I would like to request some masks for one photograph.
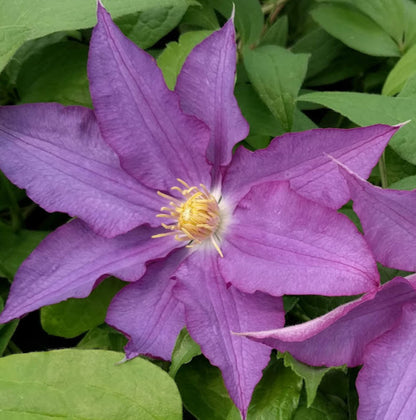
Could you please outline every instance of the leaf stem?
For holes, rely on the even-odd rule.
[[[387,170],[386,165],[385,157],[385,153],[384,151],[378,163],[381,180],[381,184],[382,188],[387,188],[388,186]]]

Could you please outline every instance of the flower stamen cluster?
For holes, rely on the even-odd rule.
[[[186,247],[191,247],[196,244],[200,244],[205,240],[209,238],[220,256],[224,257],[218,244],[215,233],[216,233],[220,224],[220,212],[217,200],[211,195],[206,186],[202,184],[198,187],[194,186],[190,186],[184,181],[178,178],[177,181],[184,187],[175,186],[170,189],[178,192],[185,198],[182,200],[159,191],[156,192],[159,196],[169,200],[169,206],[160,207],[162,212],[155,217],[173,219],[175,222],[171,224],[161,223],[161,226],[170,232],[153,235],[152,238],[164,237],[172,235],[178,241],[191,241]]]

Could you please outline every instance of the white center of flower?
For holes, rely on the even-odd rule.
[[[219,205],[215,198],[202,183],[200,187],[190,186],[183,180],[177,178],[182,187],[175,186],[170,189],[179,192],[184,198],[176,198],[158,191],[158,195],[169,200],[169,207],[165,206],[161,208],[162,213],[157,215],[156,217],[172,219],[175,223],[169,224],[161,223],[161,225],[170,232],[151,236],[154,238],[173,235],[176,240],[181,241],[190,241],[189,247],[199,244],[209,238],[220,256],[223,257],[223,255],[217,241],[216,234],[220,226],[221,221]]]

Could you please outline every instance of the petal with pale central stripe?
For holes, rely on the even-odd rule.
[[[233,146],[248,135],[249,127],[241,113],[234,95],[234,90],[237,54],[236,50],[234,24],[230,19],[219,31],[215,32],[192,50],[184,64],[178,78],[175,90],[179,95],[182,109],[187,113],[194,115],[206,123],[211,130],[211,137],[207,152],[208,159],[217,167],[230,164]],[[201,83],[201,75],[205,76]]]
[[[306,363],[317,366],[332,366],[346,364],[350,366],[356,366],[362,364],[366,353],[366,347],[369,343],[395,326],[401,318],[403,306],[412,303],[416,303],[416,292],[406,279],[398,277],[382,286],[377,293],[373,292],[365,295],[361,298],[343,305],[322,316],[302,324],[266,331],[260,331],[243,334],[277,349],[282,352],[288,351],[298,359]],[[381,362],[386,365],[386,358]]]
[[[379,277],[375,261],[364,239],[350,220],[345,216],[333,210],[306,199],[290,189],[288,182],[271,182],[255,186],[239,203],[232,216],[221,247],[224,257],[219,264],[224,277],[239,289],[249,293],[259,290],[277,296],[289,294],[355,295],[377,287]]]
[[[141,278],[145,271],[147,261],[164,257],[179,243],[174,241],[170,238],[162,238],[158,240],[150,239],[155,230],[145,226],[139,227],[125,234],[109,239],[97,235],[79,220],[74,220],[57,229],[45,238],[20,267],[14,279],[4,311],[0,314],[0,323],[3,323],[46,305],[54,304],[72,297],[78,298],[87,297],[98,280],[108,276],[113,275],[125,281],[135,281]]]
[[[175,297],[172,292],[175,282],[170,278],[177,268],[179,264],[187,254],[187,249],[182,249],[173,253],[167,258],[159,262],[152,263],[147,269],[146,273],[140,281],[129,284],[118,293],[110,304],[105,322],[122,332],[129,337],[129,342],[125,348],[126,358],[129,359],[141,354],[166,360],[170,360],[177,336],[185,324],[183,305]]]
[[[176,178],[180,178],[193,185],[203,183],[210,188],[210,167],[205,156],[210,134],[205,124],[194,117],[184,114],[180,108],[178,95],[168,89],[153,57],[139,48],[122,34],[103,7],[98,3],[98,22],[93,31],[89,52],[88,71],[91,95],[101,132],[104,138],[119,155],[122,167],[137,179],[150,187],[166,191],[176,183]]]
[[[232,398],[244,418],[255,386],[262,376],[262,371],[268,363],[271,349],[262,344],[232,334],[232,331],[238,331],[275,325],[284,325],[284,312],[281,298],[276,298],[260,293],[248,295],[229,285],[219,271],[217,261],[219,257],[214,250],[201,250],[196,251],[184,261],[176,274],[178,283],[174,290],[178,299],[183,302],[185,309],[186,326],[191,336],[201,347],[202,352],[210,361],[214,365],[221,369],[225,384]]]
[[[223,192],[227,199],[235,203],[248,192],[251,186],[269,181],[280,180],[289,180],[292,188],[303,196],[314,201],[332,208],[339,208],[350,199],[350,194],[345,181],[337,171],[336,166],[326,154],[333,156],[365,178],[369,176],[390,139],[400,126],[375,125],[367,127],[351,129],[317,129],[296,133],[288,133],[274,139],[267,149],[252,152],[240,147],[235,154],[231,165],[224,179]]]
[[[109,237],[124,233],[144,223],[150,223],[157,226],[155,215],[160,203],[154,191],[142,185],[121,169],[118,157],[112,149],[102,140],[93,111],[80,107],[65,107],[59,104],[47,103],[0,107],[0,168],[13,183],[27,190],[28,196],[49,212],[59,211],[82,218],[96,233]]]

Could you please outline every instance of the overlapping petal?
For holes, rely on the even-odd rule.
[[[187,113],[195,116],[206,123],[211,130],[211,137],[207,152],[208,159],[213,163],[215,168],[229,164],[231,160],[232,149],[235,144],[247,137],[250,128],[241,113],[234,95],[236,60],[237,55],[235,40],[235,33],[233,21],[229,20],[220,30],[214,33],[194,48],[186,60],[178,77],[175,90],[179,95],[182,109]],[[201,82],[202,73],[205,79]]]
[[[139,48],[122,34],[103,7],[98,4],[98,22],[93,32],[90,47],[88,66],[90,89],[95,111],[103,137],[119,155],[122,167],[129,173],[145,184],[156,189],[167,190],[177,183],[175,178],[180,178],[194,186],[202,182],[209,188],[210,181],[209,174],[210,169],[205,154],[209,139],[209,130],[206,125],[194,117],[186,115],[181,111],[178,96],[167,88],[160,70],[151,56]]]
[[[283,325],[284,315],[281,298],[276,298],[260,293],[248,295],[227,284],[219,271],[217,263],[218,256],[207,250],[194,253],[185,260],[176,274],[178,283],[175,293],[185,306],[186,325],[191,336],[201,347],[202,352],[212,363],[220,368],[227,388],[231,397],[244,416],[247,412],[253,389],[262,376],[262,370],[268,363],[271,349],[259,343],[231,334],[232,331],[250,330],[270,327],[274,325]]]
[[[368,346],[364,359],[364,365],[359,374],[356,384],[360,399],[357,416],[358,420],[388,420],[392,419],[405,420],[416,418],[416,333],[416,304],[404,306],[402,317],[399,324],[393,329],[382,336]]]
[[[135,229],[125,234],[109,239],[97,235],[82,222],[76,219],[62,226],[45,238],[20,267],[14,279],[6,306],[0,317],[0,323],[4,323],[46,305],[53,304],[73,297],[80,298],[88,296],[98,280],[109,275],[113,275],[125,281],[135,281],[141,278],[145,271],[145,262],[164,257],[178,244],[170,238],[149,239],[155,230],[145,226]]]
[[[60,211],[82,218],[97,233],[107,236],[114,236],[125,232],[143,223],[157,223],[155,216],[160,204],[155,192],[142,185],[120,168],[119,158],[101,138],[93,111],[79,107],[68,107],[52,104],[31,104],[0,108],[0,168],[13,183],[27,190],[27,195],[49,212]]]
[[[416,271],[416,190],[410,191],[401,191],[382,189],[369,183],[344,166],[339,166],[340,171],[347,181],[353,201],[353,208],[360,218],[365,237],[378,261],[387,266],[409,271]]]
[[[254,185],[268,181],[281,180],[289,180],[292,188],[300,194],[307,198],[332,208],[339,208],[350,199],[350,194],[345,181],[337,171],[336,166],[326,154],[333,156],[365,178],[369,176],[371,169],[375,166],[385,147],[390,139],[401,126],[374,125],[374,126],[344,130],[345,129],[317,129],[296,133],[289,133],[274,139],[267,149],[252,152],[240,147],[233,158],[233,161],[224,179],[223,192],[228,199],[236,203]]]
[[[325,365],[330,366],[346,364],[350,366],[356,366],[362,364],[367,345],[373,340],[385,333],[395,326],[402,316],[402,307],[410,303],[416,303],[416,292],[412,286],[406,279],[398,277],[380,287],[378,293],[372,292],[356,300],[343,305],[320,317],[298,325],[267,331],[261,331],[244,334],[277,349],[282,352],[288,351],[300,360],[306,363],[317,366]],[[383,363],[387,363],[384,358]]]
[[[333,210],[306,199],[290,189],[288,182],[270,182],[253,187],[237,206],[232,217],[232,223],[227,229],[222,247],[224,257],[219,264],[224,277],[235,286],[248,293],[258,290],[277,296],[287,294],[351,295],[365,292],[378,286],[378,274],[375,262],[363,238],[349,219]]]
[[[162,261],[151,264],[141,280],[128,285],[117,294],[109,306],[106,322],[122,332],[129,337],[129,342],[125,348],[126,358],[130,359],[140,354],[170,360],[177,336],[185,324],[183,305],[175,298],[172,292],[175,282],[170,278],[186,255],[188,251],[184,249],[175,252],[170,256]]]

